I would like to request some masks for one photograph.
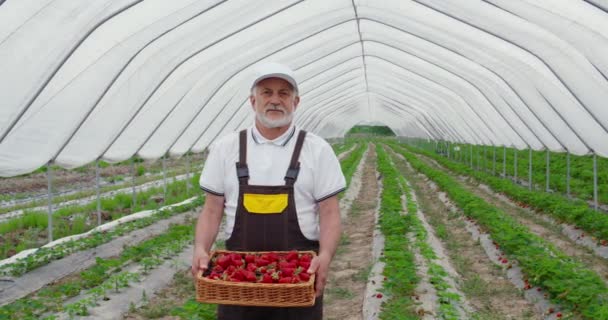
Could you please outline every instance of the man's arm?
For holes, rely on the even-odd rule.
[[[192,263],[192,273],[194,277],[200,271],[206,270],[209,260],[209,252],[216,238],[222,218],[224,207],[224,197],[206,193],[206,199],[198,219],[195,231],[195,244]]]
[[[339,208],[339,201],[337,195],[324,200],[319,203],[319,215],[320,229],[319,242],[320,246],[319,251],[319,255],[312,261],[308,273],[316,273],[315,287],[317,297],[323,293],[327,279],[330,263],[335,253],[341,237],[341,220]]]

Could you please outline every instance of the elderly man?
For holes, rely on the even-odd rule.
[[[345,180],[338,161],[328,143],[318,136],[295,127],[293,121],[294,113],[300,101],[297,83],[290,68],[276,63],[268,63],[257,67],[257,75],[251,87],[250,101],[255,113],[255,124],[246,130],[226,136],[212,144],[200,180],[201,189],[206,192],[206,200],[196,227],[195,246],[192,265],[193,274],[206,270],[209,259],[209,251],[215,240],[224,212],[226,216],[225,232],[228,236],[226,246],[228,250],[252,251],[315,250],[318,254],[311,263],[308,273],[316,273],[315,287],[317,298],[314,307],[277,308],[267,307],[250,307],[219,305],[218,310],[218,319],[258,319],[262,320],[283,319],[322,319],[322,295],[328,274],[329,266],[339,241],[341,231],[338,194],[345,189]]]

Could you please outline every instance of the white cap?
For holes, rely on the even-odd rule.
[[[261,81],[265,79],[272,78],[279,78],[284,80],[291,84],[295,92],[299,92],[296,80],[295,81],[294,72],[290,68],[285,65],[273,62],[261,64],[255,67],[255,79],[252,84],[251,89],[252,89]]]

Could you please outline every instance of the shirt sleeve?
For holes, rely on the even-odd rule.
[[[316,202],[320,202],[338,194],[346,189],[346,181],[342,171],[341,166],[332,148],[328,143],[324,143],[321,151],[318,156],[314,182],[314,189],[313,194]]]
[[[221,154],[222,149],[215,142],[209,146],[209,153],[204,165],[199,181],[200,188],[204,191],[219,196],[223,196],[225,191],[224,184],[224,165],[223,158]]]

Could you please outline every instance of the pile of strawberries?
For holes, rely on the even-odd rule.
[[[296,250],[282,253],[273,252],[258,254],[224,253],[214,255],[211,261],[211,271],[206,277],[210,279],[237,282],[266,283],[295,283],[308,282],[310,279],[310,275],[307,271],[310,265],[312,258],[311,253],[300,253]]]

